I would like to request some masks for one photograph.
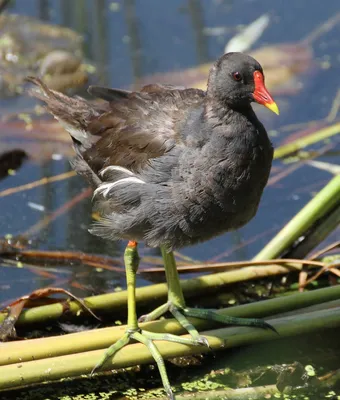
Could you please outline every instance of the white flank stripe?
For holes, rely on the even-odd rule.
[[[98,187],[94,192],[93,197],[94,197],[99,193],[101,193],[105,198],[113,188],[118,185],[126,183],[135,183],[144,184],[146,183],[142,180],[136,177],[127,177],[129,178],[124,178],[117,181],[103,184]]]
[[[125,173],[129,175],[134,175],[131,171],[126,168],[119,166],[109,166],[107,167],[101,171],[100,170],[100,175],[102,176],[108,171],[119,171]]]

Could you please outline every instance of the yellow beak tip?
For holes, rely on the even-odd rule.
[[[270,103],[263,104],[266,106],[264,107],[266,107],[277,115],[279,115],[279,109],[276,103],[274,102]]]

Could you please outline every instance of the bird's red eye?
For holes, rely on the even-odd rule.
[[[238,72],[234,72],[233,75],[232,74],[234,80],[237,81],[241,81],[242,79],[242,77],[240,73]]]

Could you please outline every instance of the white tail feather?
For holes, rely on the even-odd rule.
[[[128,174],[129,175],[134,175],[129,169],[119,166],[109,166],[100,171],[100,175],[103,176],[104,176],[106,172],[111,171],[116,171]]]
[[[135,183],[144,184],[146,183],[142,180],[136,177],[127,177],[129,178],[124,178],[116,181],[102,184],[94,191],[93,197],[94,197],[98,194],[102,194],[105,198],[109,194],[112,189],[118,185],[120,185],[126,183]]]

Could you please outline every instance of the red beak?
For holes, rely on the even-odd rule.
[[[253,75],[254,77],[255,89],[253,93],[254,100],[258,103],[265,106],[266,107],[278,115],[279,115],[279,110],[277,104],[276,104],[266,88],[264,82],[264,78],[263,74],[259,71],[255,71]]]

